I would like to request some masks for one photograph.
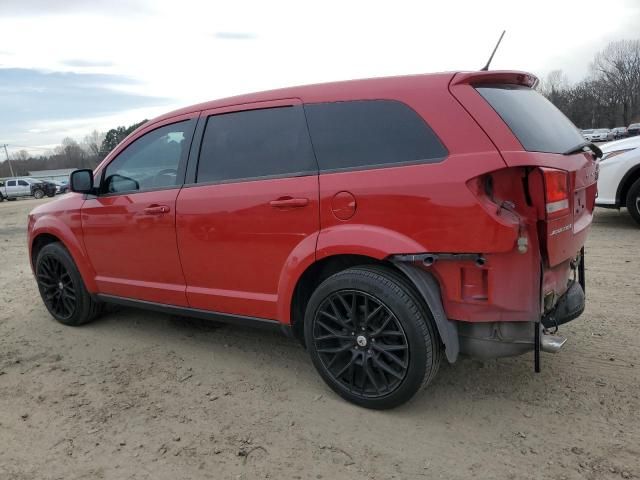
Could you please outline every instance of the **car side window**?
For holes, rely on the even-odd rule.
[[[7,182],[7,186],[10,187],[16,186],[16,182],[15,180],[11,180]]]
[[[432,163],[442,161],[449,153],[433,131],[414,110],[404,103],[393,100],[358,100],[324,103],[308,104],[304,107],[317,160],[321,171],[343,170],[414,163]]]
[[[102,194],[109,194],[142,191],[178,186],[180,164],[186,160],[193,131],[193,121],[184,121],[154,129],[140,137],[130,144],[106,167],[100,189]]]
[[[269,177],[317,174],[317,167],[305,121],[304,112],[300,106],[281,107],[226,113],[212,116],[208,118],[202,142],[198,165],[196,183],[239,181]]]
[[[19,180],[18,183],[18,185],[23,186],[29,186],[29,185],[26,181],[22,180]]]

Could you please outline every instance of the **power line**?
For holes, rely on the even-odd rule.
[[[38,150],[47,151],[52,150],[52,148],[36,147],[32,146],[16,145],[12,145],[12,147],[24,149],[33,150]]]

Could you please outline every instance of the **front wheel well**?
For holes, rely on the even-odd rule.
[[[42,248],[47,245],[53,243],[62,243],[59,238],[51,234],[43,233],[36,236],[32,243],[32,248],[31,255],[32,265],[36,266],[35,265],[37,257]]]
[[[619,206],[626,207],[626,198],[629,191],[631,187],[636,181],[640,179],[640,165],[637,165],[626,174],[620,184],[619,189],[619,193],[617,197]]]

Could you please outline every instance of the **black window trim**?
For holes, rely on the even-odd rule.
[[[318,164],[306,121],[306,116],[302,103],[283,103],[282,105],[264,106],[255,105],[255,108],[241,108],[247,106],[243,104],[238,105],[239,109],[228,110],[218,113],[215,112],[205,115],[201,111],[195,131],[188,162],[183,188],[191,188],[195,187],[242,183],[264,180],[271,180],[287,178],[297,178],[311,176],[317,176],[319,173]],[[289,172],[281,174],[266,175],[224,180],[217,180],[205,182],[197,182],[197,175],[204,135],[206,128],[207,122],[210,117],[228,114],[291,107],[300,107],[304,116],[306,130],[310,141],[316,169],[312,170],[293,172]]]
[[[373,164],[358,166],[323,169],[318,166],[320,175],[327,174],[358,171],[369,170],[376,170],[389,168],[410,166],[426,164],[435,164],[444,162],[450,156],[450,152],[446,145],[435,130],[431,126],[412,106],[403,101],[393,98],[382,97],[378,98],[358,98],[346,100],[307,102],[303,103],[303,106],[312,105],[359,102],[376,101],[388,101],[400,104],[413,111],[423,124],[432,132],[434,136],[442,146],[445,153],[443,157],[436,157],[397,162]],[[313,141],[307,118],[307,127],[316,158],[316,162],[319,164]],[[305,120],[307,115],[305,108]]]
[[[151,192],[158,191],[178,189],[182,188],[184,184],[188,161],[193,145],[196,123],[199,117],[193,117],[159,125],[145,132],[130,143],[105,165],[100,172],[100,179],[98,191],[95,197],[101,198],[128,195],[134,195]],[[106,193],[102,192],[102,188],[104,181],[107,169],[114,161],[134,143],[143,137],[161,128],[178,124],[180,123],[186,123],[190,128],[189,148],[182,155],[179,161],[178,166],[175,185],[154,188],[142,190],[136,190],[121,192]]]

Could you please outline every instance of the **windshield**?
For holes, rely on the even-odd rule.
[[[588,129],[586,130],[582,130],[582,133],[585,134],[589,134],[594,133],[594,130],[592,129]]]
[[[475,88],[493,108],[512,131],[521,143],[525,150],[561,154],[568,151],[585,142],[582,134],[568,118],[541,94],[527,87],[519,85],[482,85]]]
[[[606,129],[599,129],[595,132],[600,133],[607,133],[610,131]]]

